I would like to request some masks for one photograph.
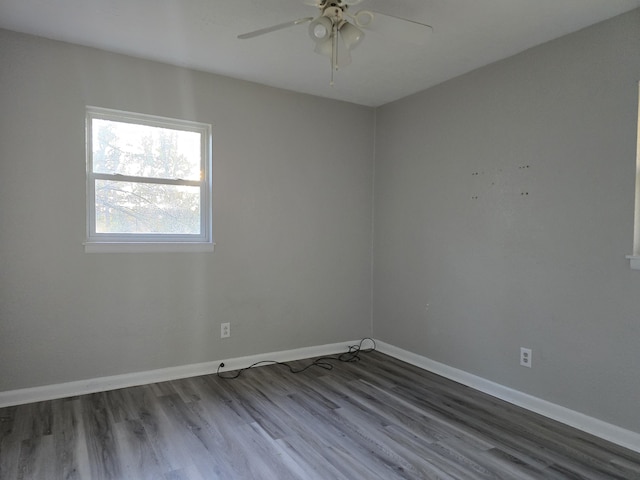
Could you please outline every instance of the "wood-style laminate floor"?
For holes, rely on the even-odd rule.
[[[248,370],[237,380],[224,380],[211,375],[0,409],[0,479],[277,479],[385,479],[640,479],[640,455],[419,369],[374,351],[355,363],[338,363],[331,372],[315,367],[295,376],[284,367],[274,365]],[[297,368],[309,362],[292,362]]]

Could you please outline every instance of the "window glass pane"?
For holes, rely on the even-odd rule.
[[[93,171],[97,173],[116,174],[157,178],[199,180],[201,176],[201,135],[197,132],[187,131],[93,118],[92,123],[92,153]]]
[[[177,234],[200,235],[200,188],[196,186],[183,186],[103,180],[96,179],[95,184],[95,220],[97,233]]]

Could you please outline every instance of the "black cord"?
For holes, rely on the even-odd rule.
[[[296,374],[301,373],[312,367],[318,367],[327,370],[332,370],[334,366],[333,362],[356,362],[361,360],[360,353],[370,353],[376,349],[376,342],[371,338],[365,337],[356,345],[348,346],[348,351],[336,356],[330,356],[320,357],[302,368],[297,370],[292,367],[289,363],[267,360],[256,362],[249,366],[238,370],[234,374],[228,375],[221,375],[220,368],[224,367],[224,363],[220,363],[216,373],[219,378],[230,380],[238,378],[244,371],[264,364],[275,365],[279,365],[287,367],[292,374]],[[363,349],[362,346],[365,341],[370,341],[373,345],[369,348]]]

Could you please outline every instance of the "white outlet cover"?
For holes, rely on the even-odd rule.
[[[521,347],[520,350],[520,365],[523,366],[530,368],[532,367],[532,349],[528,348]]]
[[[221,326],[221,338],[225,338],[230,337],[230,323],[222,323]]]

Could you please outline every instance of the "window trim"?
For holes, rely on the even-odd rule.
[[[212,153],[212,129],[211,124],[91,106],[87,106],[85,119],[86,175],[86,238],[84,245],[86,253],[114,252],[213,252],[214,246],[212,231],[212,184],[211,175]],[[93,172],[93,119],[101,119],[156,127],[195,132],[201,134],[201,168],[202,176],[200,180],[165,179],[139,177],[130,177],[126,175],[97,173]],[[114,178],[124,181],[139,181],[143,179],[145,183],[153,183],[175,185],[200,186],[200,234],[189,235],[171,234],[96,233],[95,216],[95,188],[96,180]]]
[[[640,81],[638,87],[638,100],[637,135],[636,165],[635,192],[634,225],[633,254],[626,257],[630,262],[631,269],[640,270]]]

